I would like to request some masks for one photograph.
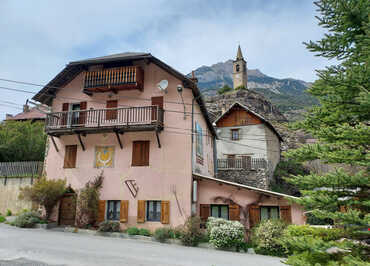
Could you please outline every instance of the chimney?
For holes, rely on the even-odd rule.
[[[8,120],[14,117],[13,116],[12,114],[6,114],[6,116],[5,120]]]
[[[23,112],[29,112],[29,110],[30,110],[28,105],[26,104],[24,105],[23,106]]]
[[[198,79],[195,77],[195,73],[196,72],[192,71],[192,77],[190,78],[194,83],[198,83]]]

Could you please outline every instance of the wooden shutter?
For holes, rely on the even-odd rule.
[[[151,100],[151,105],[154,106],[158,106],[158,107],[163,109],[163,96],[159,96],[157,97],[152,97]],[[157,114],[157,108],[153,108],[152,111],[152,120],[156,120],[158,119]]]
[[[120,203],[120,222],[122,223],[126,223],[128,220],[128,211],[129,201],[127,200],[122,200]]]
[[[79,123],[80,125],[84,125],[86,122],[86,120],[87,112],[80,112],[79,117]],[[80,102],[80,110],[86,110],[87,108],[87,102]]]
[[[161,223],[164,224],[169,224],[170,214],[170,202],[168,201],[161,201]]]
[[[77,149],[77,145],[66,145],[65,148],[64,166],[64,168],[75,168],[76,166],[76,159]]]
[[[207,220],[210,215],[210,205],[208,204],[200,204],[200,217],[202,222],[207,222]]]
[[[104,200],[99,200],[98,207],[98,213],[97,222],[99,223],[104,221],[105,219],[105,215],[106,201]]]
[[[106,120],[112,120],[117,119],[117,110],[107,110],[106,113]],[[108,100],[106,106],[106,108],[117,108],[118,104],[117,100]]]
[[[233,205],[229,205],[229,220],[240,221],[240,209],[238,205],[234,204]]]
[[[291,224],[292,222],[291,210],[291,206],[280,206],[280,218],[287,223]]]
[[[148,141],[135,141],[133,142],[132,161],[132,166],[149,166],[149,160],[150,146],[150,142]]]
[[[251,228],[256,225],[260,222],[260,207],[257,205],[250,205],[249,208],[249,216],[250,228]]]
[[[137,221],[137,223],[144,223],[145,221],[145,200],[138,200]]]
[[[61,119],[61,123],[63,126],[67,125],[68,114],[67,113],[63,113]],[[63,103],[62,106],[62,111],[65,112],[69,111],[69,103]]]

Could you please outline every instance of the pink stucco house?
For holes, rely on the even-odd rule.
[[[52,112],[46,117],[45,128],[48,135],[48,144],[44,169],[46,176],[52,179],[65,179],[75,193],[103,170],[104,179],[99,208],[99,220],[119,220],[122,228],[136,226],[151,229],[163,226],[176,226],[184,223],[185,219],[192,214],[200,215],[204,220],[210,215],[243,221],[248,227],[263,219],[276,216],[297,224],[304,223],[304,217],[302,211],[298,206],[289,204],[285,195],[221,180],[215,178],[215,145],[216,133],[210,121],[195,78],[188,78],[157,58],[147,53],[123,53],[79,61],[71,62],[32,99],[51,106]],[[55,218],[62,224],[75,224],[75,204],[72,195],[67,193],[58,206]]]

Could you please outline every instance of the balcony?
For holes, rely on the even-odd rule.
[[[72,134],[86,134],[91,133],[114,132],[141,131],[155,131],[157,132],[163,129],[164,112],[163,109],[157,106],[142,106],[144,107],[115,108],[103,109],[81,110],[62,112],[55,112],[47,114],[45,129],[46,133],[53,136],[56,136]]]
[[[141,67],[137,66],[130,66],[128,67],[120,67],[101,70],[96,71],[92,71],[86,72],[84,82],[84,93],[90,95],[94,93],[105,92],[111,91],[115,93],[121,90],[130,90],[137,89],[142,91],[144,87],[144,73]]]
[[[263,158],[255,158],[247,157],[247,156],[242,158],[222,159],[217,159],[217,168],[221,170],[231,170],[229,169],[238,170],[254,170],[262,168],[265,169],[267,168],[267,163],[265,159]]]

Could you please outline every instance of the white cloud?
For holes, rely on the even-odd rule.
[[[316,25],[312,3],[301,3],[297,1],[279,1],[279,3],[270,1],[176,1],[164,0],[142,1],[75,1],[71,0],[57,1],[20,1],[2,0],[0,4],[0,25],[2,36],[0,40],[0,77],[39,83],[46,83],[58,73],[69,61],[127,51],[147,51],[185,74],[202,65],[209,65],[235,57],[237,45],[239,41],[250,68],[258,68],[266,74],[278,78],[290,77],[311,81],[315,78],[313,69],[322,68],[327,63],[323,60],[316,58],[304,48],[302,41],[319,38],[323,31]],[[12,93],[0,90],[0,98],[7,99],[21,104],[31,96],[18,93]],[[39,87],[25,87],[0,81],[0,86],[19,88],[37,91]],[[4,118],[6,112],[16,113],[18,111],[0,105],[0,119]]]

